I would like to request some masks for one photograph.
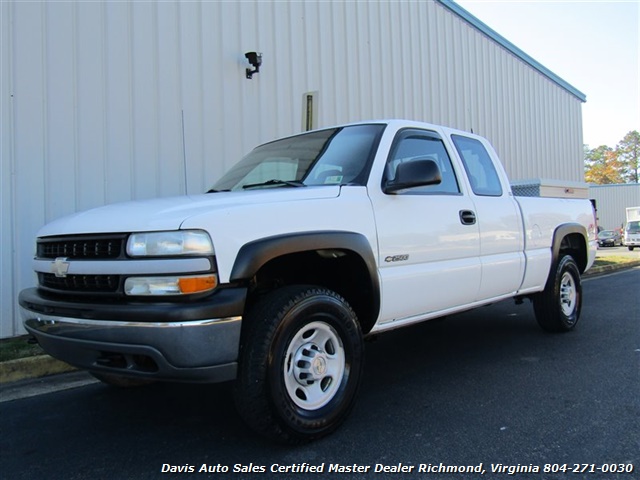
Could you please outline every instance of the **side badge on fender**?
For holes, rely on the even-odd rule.
[[[392,262],[396,262],[405,261],[409,259],[409,255],[407,254],[403,254],[401,255],[397,255],[389,256],[385,257],[384,261],[388,263]]]

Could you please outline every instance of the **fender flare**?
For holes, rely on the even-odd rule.
[[[557,226],[554,232],[552,242],[552,260],[550,272],[554,272],[560,260],[560,252],[563,239],[569,235],[575,234],[579,234],[583,237],[585,249],[588,249],[588,237],[586,229],[583,225],[576,223],[568,223]],[[581,266],[581,271],[585,268]],[[577,261],[580,259],[574,259]]]
[[[352,251],[362,259],[369,275],[371,291],[373,295],[372,302],[373,311],[377,314],[380,308],[380,284],[376,260],[368,239],[360,233],[340,231],[317,231],[315,232],[303,232],[279,235],[260,239],[246,244],[241,247],[238,253],[231,272],[230,281],[237,282],[252,278],[262,266],[271,260],[287,254],[329,249]]]

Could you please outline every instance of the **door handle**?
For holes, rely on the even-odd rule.
[[[476,217],[475,212],[474,212],[470,210],[461,210],[459,213],[460,220],[463,225],[474,225],[476,222]]]

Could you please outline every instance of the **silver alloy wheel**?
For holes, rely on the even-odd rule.
[[[340,387],[345,370],[345,354],[343,345],[337,332],[332,326],[324,322],[316,321],[306,325],[297,332],[289,344],[285,356],[284,381],[288,395],[297,406],[306,410],[317,410],[329,403]]]
[[[564,272],[560,284],[560,306],[564,315],[568,317],[573,313],[576,307],[577,299],[577,290],[574,278],[569,272]]]

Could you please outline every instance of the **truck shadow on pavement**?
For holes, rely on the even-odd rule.
[[[343,427],[325,441],[341,437],[354,429],[359,430],[374,417],[379,432],[399,423],[416,426],[416,409],[423,409],[429,423],[437,422],[443,411],[442,401],[451,408],[451,396],[478,400],[487,395],[493,397],[496,386],[485,383],[498,365],[505,362],[522,363],[529,368],[540,361],[541,351],[551,338],[537,327],[529,304],[515,307],[511,301],[501,304],[385,333],[366,344],[366,364],[359,398],[351,417]],[[180,444],[188,443],[194,438],[209,446],[236,443],[277,450],[281,448],[255,436],[236,414],[233,403],[233,384],[229,382],[223,384],[203,385],[163,383],[132,389],[121,389],[100,385],[93,386],[86,394],[89,398],[76,398],[77,405],[87,401],[92,407],[91,430],[117,435],[160,435]],[[433,419],[428,411],[433,409],[440,409]]]

